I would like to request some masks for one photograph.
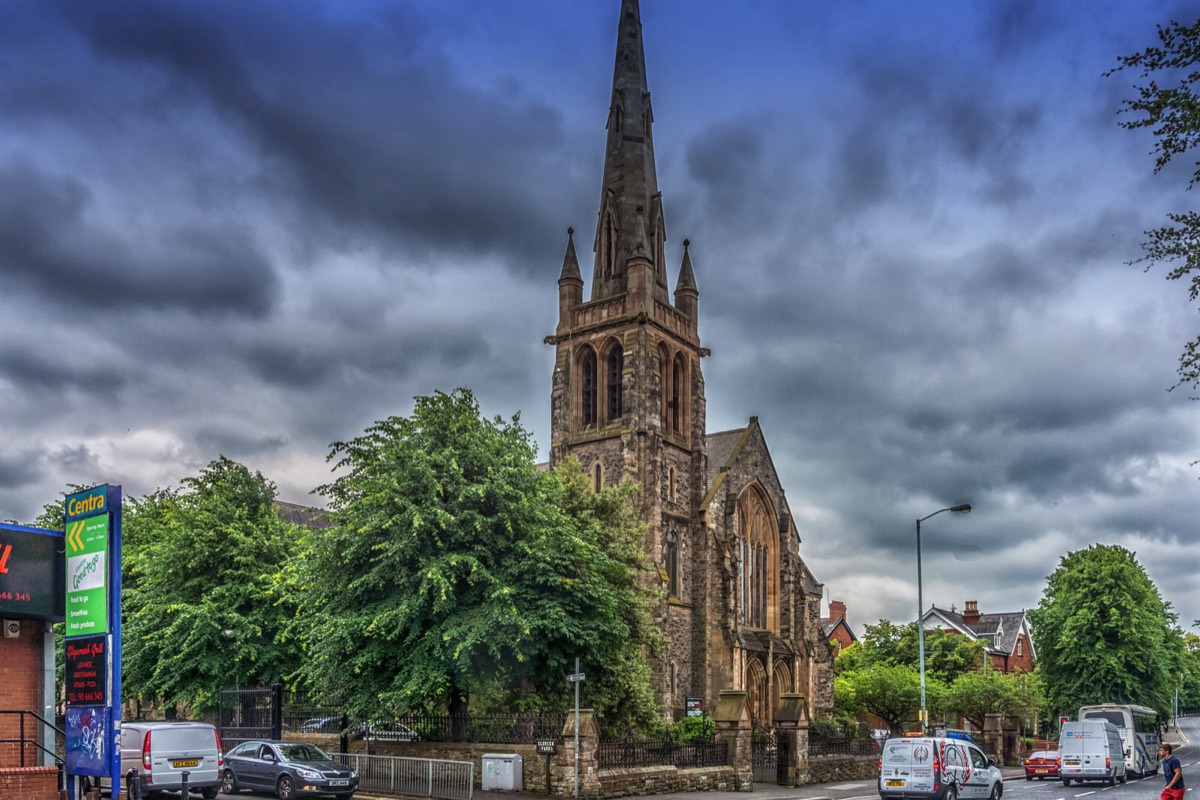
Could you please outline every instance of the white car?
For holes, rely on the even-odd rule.
[[[881,800],[999,800],[1003,793],[1003,778],[1001,772],[973,741],[955,737],[901,737],[888,739],[883,743],[879,765],[878,790]]]

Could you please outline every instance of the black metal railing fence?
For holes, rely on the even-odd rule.
[[[655,738],[627,738],[616,740],[601,740],[598,745],[597,766],[601,769],[631,768],[653,766],[674,766],[678,768],[695,768],[715,766],[722,766],[728,763],[728,742],[703,739],[683,742],[668,736]]]

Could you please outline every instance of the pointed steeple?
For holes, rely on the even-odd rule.
[[[660,279],[655,281],[654,294],[666,303],[667,297],[663,266],[660,262],[665,230],[655,168],[652,133],[653,116],[647,80],[638,0],[622,0],[611,101],[607,125],[608,132],[598,225],[594,247],[595,260],[591,299],[601,299],[622,293],[627,289],[626,263],[638,241],[638,218],[643,217],[645,249],[643,255],[649,257]]]
[[[573,227],[568,227],[568,242],[559,279],[560,286],[565,281],[577,282],[582,286],[583,283],[573,240],[573,235],[574,231]]]
[[[568,227],[568,241],[562,268],[558,282],[559,290],[559,320],[556,333],[561,334],[570,328],[571,310],[582,303],[583,280],[580,272],[573,239],[574,227]]]

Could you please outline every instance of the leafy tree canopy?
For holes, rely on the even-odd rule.
[[[582,689],[601,713],[644,720],[653,715],[645,653],[658,643],[646,600],[646,566],[638,545],[641,535],[630,487],[591,492],[577,465],[548,474],[535,466],[536,447],[518,420],[484,419],[469,389],[417,398],[412,416],[382,419],[352,441],[334,443],[329,458],[344,475],[317,490],[329,498],[334,528],[309,532],[305,555],[290,573],[290,590],[308,612],[295,629],[308,653],[300,674],[312,687],[344,700],[351,715],[397,714],[420,707],[441,706],[455,712],[466,710],[470,695],[498,697],[521,708],[564,707],[576,656],[589,678]]]
[[[1119,546],[1097,544],[1087,549],[1068,553],[1049,577],[1040,605],[1028,613],[1039,660],[1038,671],[1044,681],[1048,703],[1056,713],[1072,713],[1082,705],[1110,702],[1127,702],[1147,705],[1165,714],[1169,708],[1183,660],[1183,639],[1170,604],[1164,600],[1131,551]]]
[[[904,665],[919,669],[919,646],[917,626],[915,621],[899,627],[887,619],[882,619],[875,625],[867,625],[862,640],[853,647],[844,650],[835,663],[838,669],[852,669],[882,665]],[[926,676],[948,683],[964,672],[979,669],[982,665],[984,642],[939,630],[927,630],[925,634],[925,662]]]
[[[1117,58],[1119,66],[1105,74],[1110,75],[1127,69],[1136,71],[1144,82],[1136,88],[1137,98],[1124,101],[1122,112],[1133,116],[1119,123],[1127,129],[1149,128],[1155,137],[1155,173],[1160,172],[1176,156],[1186,154],[1200,144],[1200,99],[1195,92],[1200,76],[1200,22],[1199,18],[1189,26],[1173,21],[1157,29],[1159,44],[1134,54]],[[1190,275],[1189,295],[1193,302],[1200,296],[1200,214],[1192,209],[1166,215],[1172,224],[1148,231],[1143,247],[1145,254],[1140,261],[1173,265],[1167,279],[1178,280]],[[1199,337],[1186,344],[1178,366],[1179,385],[1189,384],[1194,387],[1200,383],[1200,341]],[[1200,179],[1200,160],[1187,183],[1190,190]]]
[[[294,668],[299,654],[276,637],[295,611],[271,592],[278,572],[293,550],[297,534],[275,511],[275,486],[262,475],[222,456],[195,476],[182,479],[182,490],[160,490],[140,499],[126,499],[123,520],[123,573],[124,681],[128,696],[171,703],[185,702],[201,713],[215,709],[219,688],[238,682],[255,685],[279,682]]]
[[[1030,673],[1004,673],[991,670],[961,673],[948,688],[944,700],[945,708],[963,715],[976,730],[984,730],[986,717],[991,714],[1036,718],[1040,700],[1039,684]]]

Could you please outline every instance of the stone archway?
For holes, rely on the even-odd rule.
[[[764,666],[759,658],[755,657],[748,662],[746,670],[746,679],[747,705],[752,720],[756,725],[768,726],[772,725],[771,714],[771,701],[767,676]]]

